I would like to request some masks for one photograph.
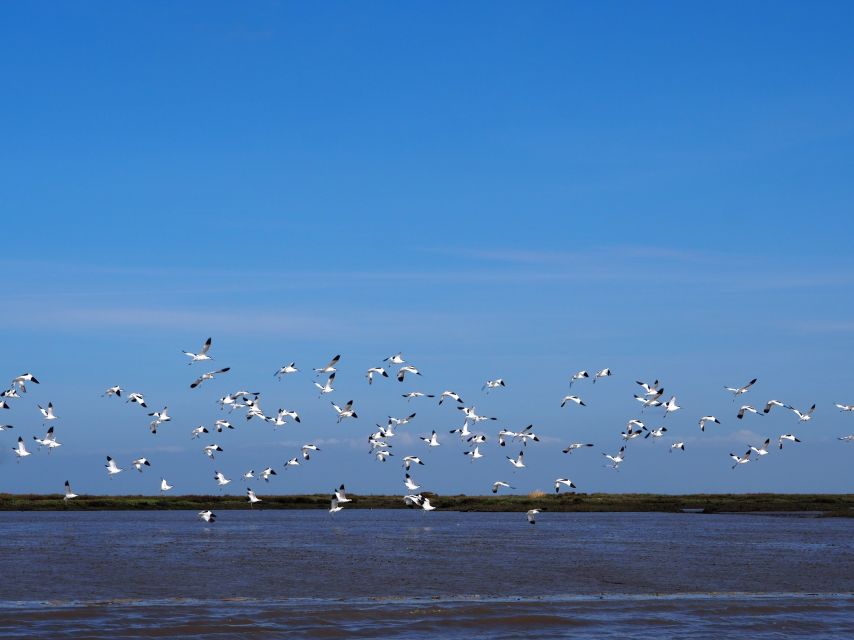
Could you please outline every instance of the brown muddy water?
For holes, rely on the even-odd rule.
[[[333,516],[321,511],[257,511],[222,511],[214,525],[199,521],[194,512],[0,512],[0,638],[116,638],[167,637],[278,638],[285,637],[352,638],[664,638],[854,638],[854,519],[647,513],[543,513],[532,527],[521,513],[478,513],[345,510]]]

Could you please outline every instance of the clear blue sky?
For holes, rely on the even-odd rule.
[[[164,474],[179,492],[214,492],[213,468],[235,479],[247,468],[279,467],[280,477],[257,492],[325,491],[342,482],[361,493],[403,491],[400,456],[417,451],[430,462],[415,475],[426,491],[484,493],[495,479],[511,480],[522,491],[549,489],[555,477],[571,477],[583,491],[851,491],[854,447],[835,438],[854,431],[854,415],[837,413],[833,402],[853,403],[854,261],[851,256],[854,148],[854,11],[849,3],[486,3],[33,3],[5,4],[0,11],[0,206],[3,212],[2,377],[32,370],[43,382],[0,416],[16,428],[0,434],[0,491],[57,492],[68,477],[78,493],[153,493]],[[399,398],[411,388],[437,393],[449,387],[499,421],[488,432],[534,423],[545,441],[529,448],[529,468],[514,474],[492,439],[479,462],[470,465],[446,431],[462,423],[456,410]],[[664,422],[672,430],[664,442],[634,441],[619,473],[602,468],[602,451],[616,452],[624,422],[637,415],[634,380],[657,378],[684,408]],[[239,387],[261,392],[267,413],[286,405],[302,412],[302,425],[279,430],[237,417],[238,431],[190,441],[189,430],[221,416],[214,399]],[[739,421],[724,387],[755,378],[760,381],[745,399],[757,405],[773,397],[803,408],[819,403],[813,422],[800,426],[788,411]],[[337,353],[343,354],[334,401],[355,400],[360,418],[337,426],[327,398],[318,401],[307,370]],[[57,405],[60,450],[14,463],[13,441],[43,433],[35,403]],[[367,456],[366,437],[377,421],[417,410],[385,466]],[[363,371],[399,349],[425,374],[416,382],[365,384]],[[143,410],[99,394],[113,383],[144,392],[152,410],[168,405],[175,419],[151,437]],[[196,348],[210,334],[217,364],[233,371],[191,392],[187,385],[206,365],[187,366],[180,350]],[[805,441],[731,472],[727,454],[792,431]],[[608,367],[616,374],[603,383],[575,387],[590,406],[559,409],[571,372]],[[109,482],[102,466],[107,454],[124,464],[143,454],[155,465],[141,476],[130,469]],[[299,469],[281,473],[281,464],[308,441],[322,442],[323,452]],[[305,371],[278,384],[270,374],[291,359]],[[574,440],[595,442],[595,449],[564,457],[559,448]],[[484,379],[501,376],[509,387],[487,397],[479,391]],[[443,446],[429,453],[416,437],[444,431]],[[696,420],[710,412],[724,423],[701,435]],[[210,440],[226,448],[214,464],[199,449]],[[667,444],[685,439],[686,454],[667,455]]]

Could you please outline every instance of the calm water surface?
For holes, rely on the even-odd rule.
[[[91,638],[180,637],[264,638],[297,637],[344,638],[511,638],[515,637],[678,638],[854,638],[854,520],[764,516],[671,514],[542,514],[536,526],[527,525],[524,514],[350,510],[332,516],[322,511],[222,511],[213,526],[198,521],[193,511],[0,513],[0,637]]]

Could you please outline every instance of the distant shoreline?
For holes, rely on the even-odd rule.
[[[514,495],[440,495],[425,493],[439,510],[467,512],[514,512],[537,508],[560,512],[756,513],[811,513],[822,516],[841,517],[854,517],[854,494],[697,494],[675,495],[653,494],[591,494],[577,493]],[[64,503],[62,494],[0,494],[0,511],[54,511],[73,510],[82,511],[111,510],[250,509],[246,497],[238,495],[184,495],[158,496],[131,495],[113,496],[84,495]],[[285,495],[265,495],[259,492],[262,501],[254,509],[328,509],[331,494]],[[401,495],[364,495],[352,494],[347,509],[406,509]]]

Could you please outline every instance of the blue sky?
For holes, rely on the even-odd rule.
[[[214,492],[213,467],[236,479],[248,467],[280,466],[306,441],[327,443],[311,463],[256,488],[259,492],[325,491],[343,481],[360,493],[402,491],[399,457],[413,451],[430,459],[415,479],[438,493],[484,493],[495,479],[511,480],[522,491],[548,489],[556,476],[571,477],[584,491],[851,491],[854,447],[835,438],[854,431],[854,416],[836,412],[833,402],[854,403],[849,355],[854,344],[854,261],[851,257],[854,144],[852,9],[847,3],[368,3],[39,3],[4,6],[0,12],[0,68],[6,89],[0,105],[0,206],[4,212],[3,376],[32,370],[42,381],[0,417],[16,429],[0,433],[0,491],[58,491],[67,477],[79,493],[152,493],[164,474],[180,492]],[[468,464],[451,438],[428,455],[416,436],[460,426],[458,411],[399,397],[414,388],[437,393],[449,387],[509,428],[534,423],[545,441],[529,449],[529,468],[514,474],[493,439],[478,464]],[[264,410],[297,407],[304,423],[275,431],[254,421],[214,438],[227,450],[212,464],[188,432],[219,417],[216,397],[246,387],[262,392]],[[674,437],[658,443],[634,441],[619,473],[603,468],[601,452],[619,449],[619,431],[637,412],[634,380],[659,378],[684,408],[664,421]],[[774,397],[804,408],[819,403],[814,420],[801,426],[789,412],[741,421],[723,386],[740,384],[760,378],[746,399],[756,405]],[[327,398],[318,401],[307,370],[343,354],[334,401],[355,400],[360,419],[336,426]],[[11,445],[43,431],[35,403],[57,405],[60,450],[15,463]],[[393,449],[398,460],[381,465],[366,454],[365,438],[378,420],[418,411]],[[363,370],[399,350],[425,373],[417,382],[365,384]],[[145,393],[152,410],[168,405],[175,419],[151,437],[143,410],[99,394],[113,383]],[[731,472],[727,453],[793,431],[805,442]],[[205,365],[186,366],[180,350],[197,348],[211,334],[217,364],[233,371],[191,392],[187,385]],[[578,389],[589,407],[558,408],[572,372],[608,366],[614,378]],[[124,462],[145,454],[155,466],[108,481],[102,466],[105,454]],[[270,374],[291,359],[305,372],[279,383]],[[509,388],[485,397],[479,387],[491,377],[504,377]],[[705,413],[717,414],[723,425],[701,435],[696,420]],[[575,439],[598,446],[567,458],[559,449]],[[685,455],[667,455],[667,443],[685,439]]]

